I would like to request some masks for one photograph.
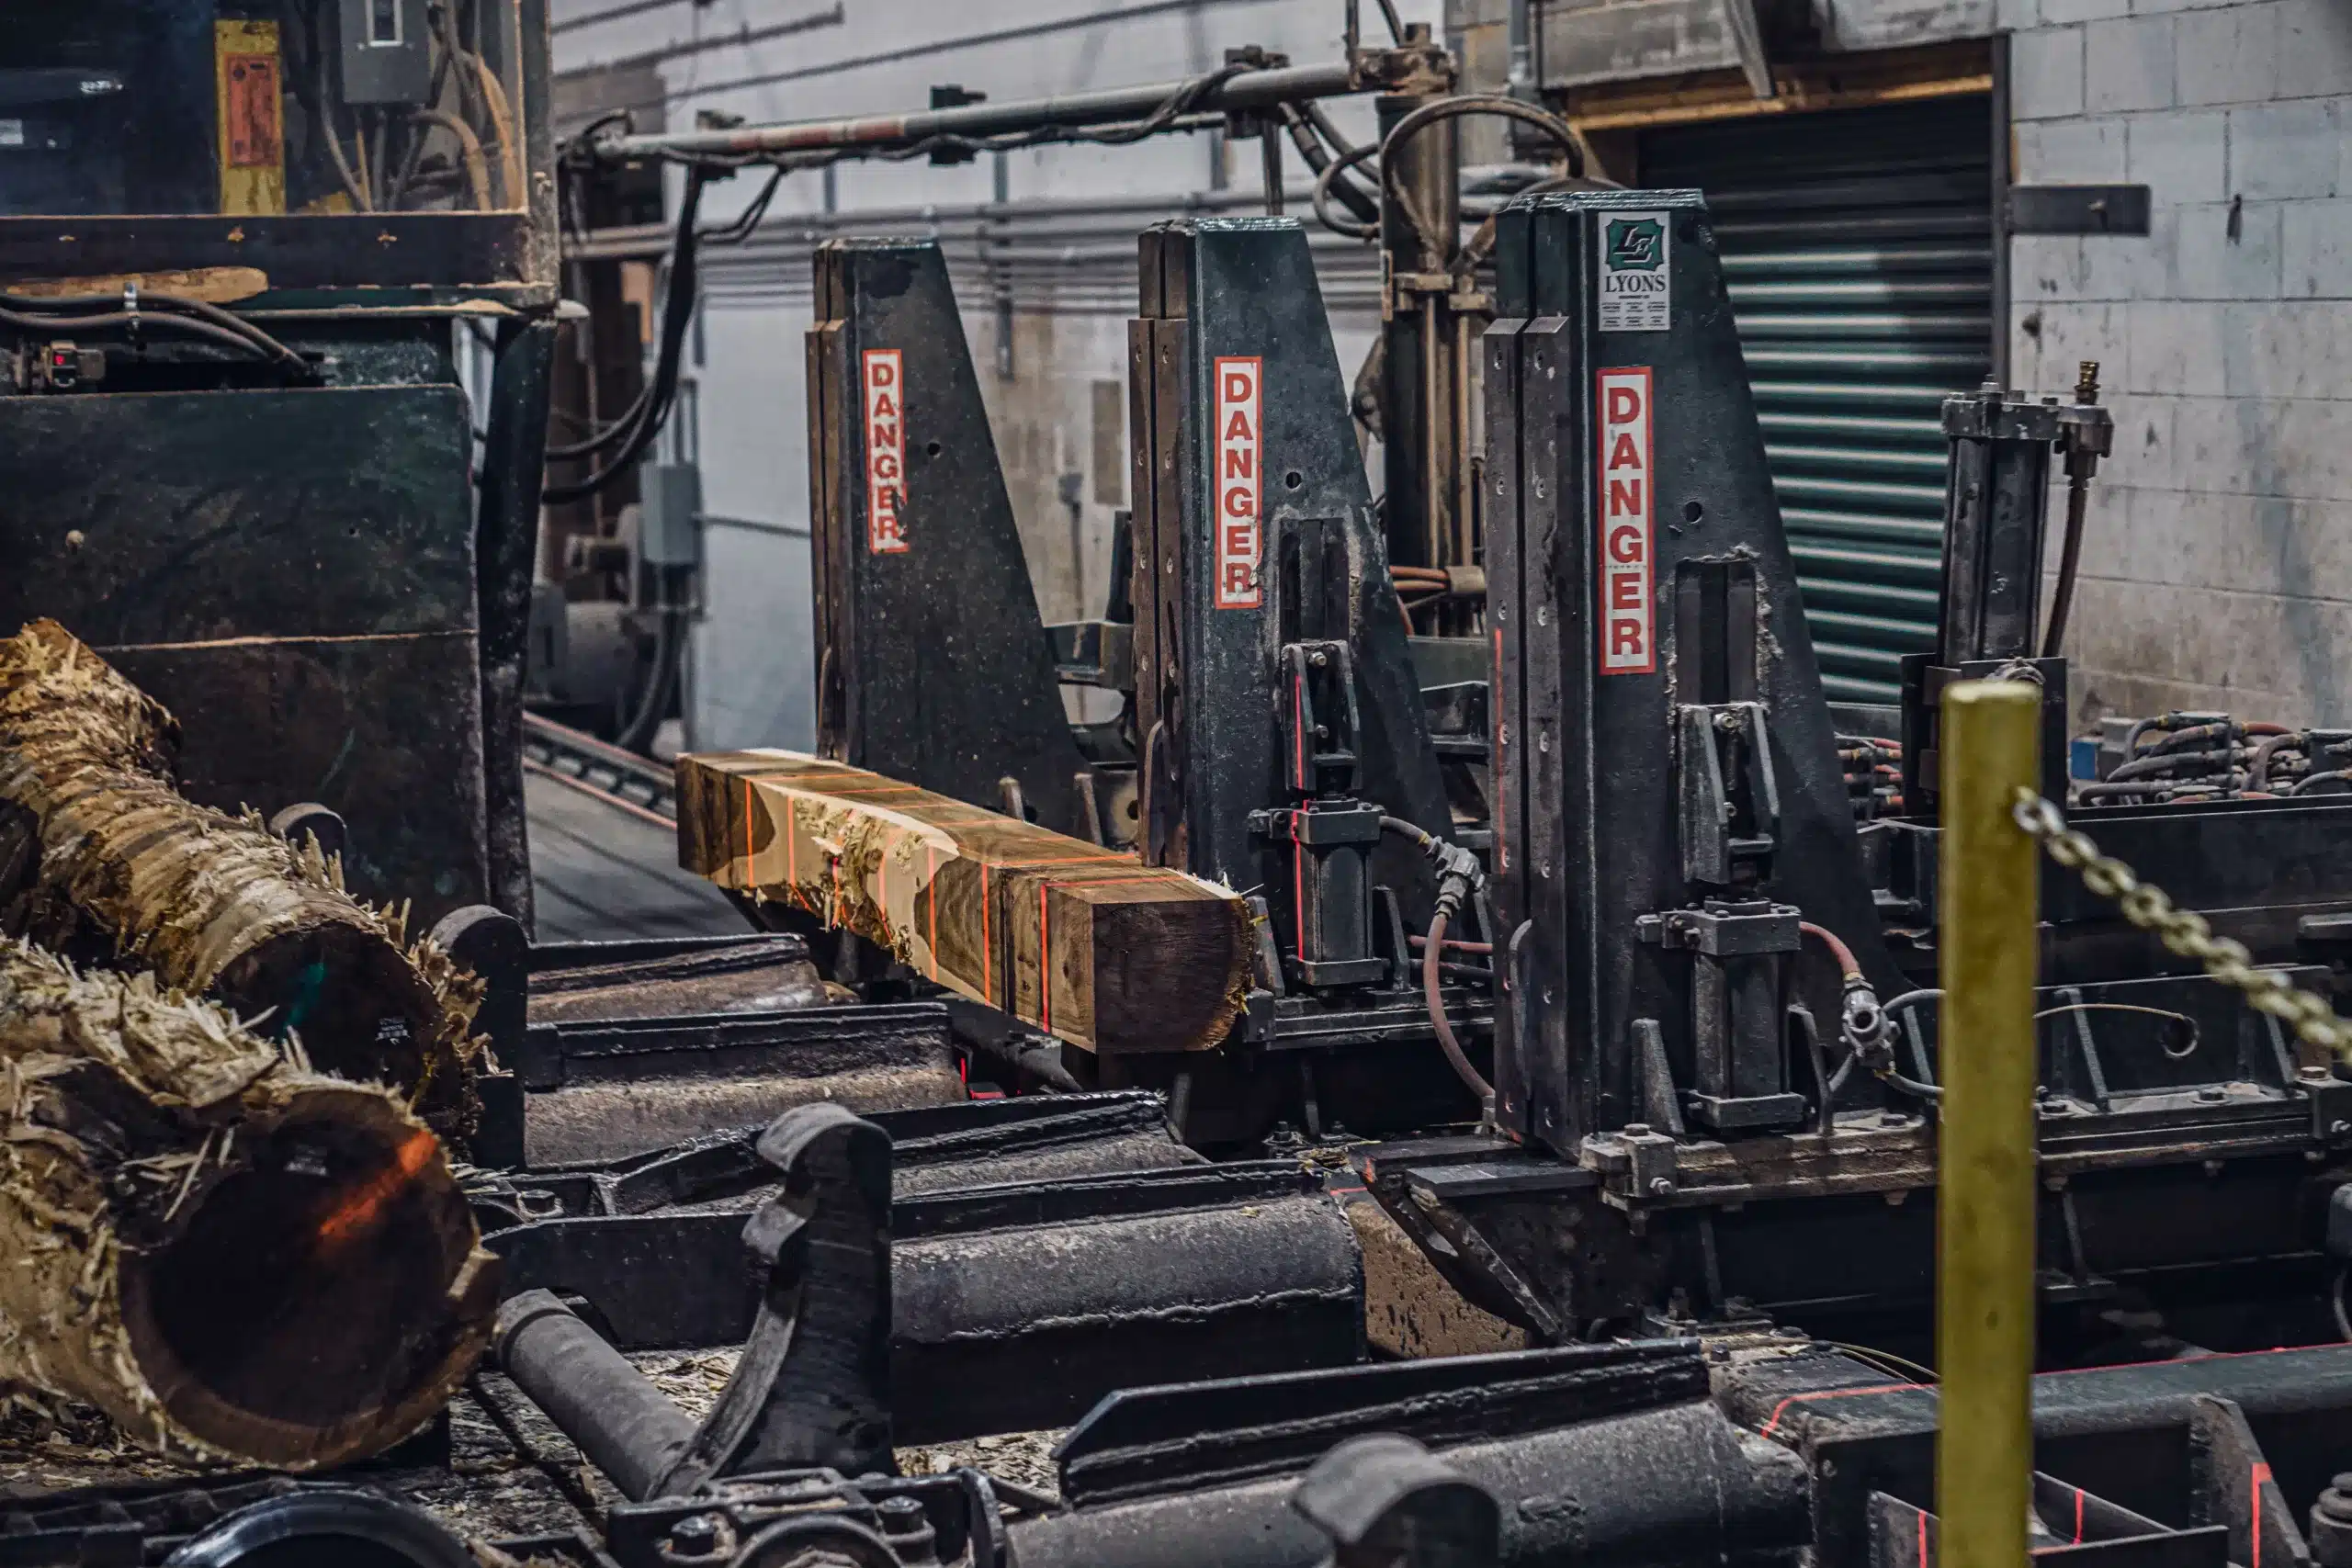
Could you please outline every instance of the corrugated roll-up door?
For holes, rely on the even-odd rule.
[[[1977,388],[1989,372],[1992,244],[1989,100],[1974,95],[1921,103],[1649,130],[1641,141],[1640,183],[1653,188],[1698,186],[1709,200],[1782,513],[1829,697],[1845,702],[1894,703],[1898,654],[1929,649],[1935,637],[1946,451],[1938,412],[1943,397]]]

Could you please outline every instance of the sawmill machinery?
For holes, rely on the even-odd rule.
[[[2033,401],[1992,387],[1945,404],[1952,457],[1940,644],[1905,665],[1902,809],[1856,827],[1770,486],[1703,203],[1694,192],[1537,196],[1506,212],[1498,249],[1499,318],[1486,338],[1498,924],[1505,938],[1493,1130],[1482,1137],[1379,1148],[1364,1163],[1374,1191],[1470,1296],[1555,1337],[1686,1320],[1763,1320],[1924,1355],[1936,1236],[1932,1206],[1940,1058],[1936,984],[1938,697],[1960,678],[2025,682],[2041,694],[2044,798],[2064,805],[2066,664],[2035,636],[2050,471],[2062,461],[2080,489],[2112,440],[2090,366],[2075,402]],[[2052,868],[2041,891],[2041,1355],[2048,1367],[2155,1355],[2181,1343],[2228,1350],[2328,1337],[2328,1206],[2345,1179],[2344,1079],[2321,1057],[2115,902],[2121,886]],[[2352,881],[2339,805],[2321,796],[2106,807],[2095,819],[2098,844],[2284,977],[2324,987]]]
[[[537,0],[218,5],[211,0],[38,1],[12,7],[0,44],[0,99],[14,134],[0,153],[0,483],[22,502],[0,518],[0,624],[52,616],[175,710],[194,716],[179,774],[192,798],[232,811],[317,804],[365,827],[348,844],[347,874],[367,898],[411,902],[423,922],[478,902],[529,918],[517,728],[556,299],[545,8]]]
[[[802,1107],[689,1172],[645,1167],[649,1187],[684,1206],[646,1216],[726,1232],[741,1260],[718,1289],[744,1351],[687,1404],[677,1374],[704,1359],[623,1355],[661,1295],[642,1276],[620,1296],[641,1314],[616,1329],[590,1299],[539,1286],[511,1295],[497,1321],[494,1365],[457,1398],[456,1421],[371,1465],[317,1479],[197,1474],[9,1503],[9,1548],[27,1562],[168,1561],[260,1566],[302,1550],[415,1568],[509,1560],[602,1568],[1182,1568],[1204,1562],[1251,1568],[1374,1562],[1395,1568],[1523,1568],[1573,1562],[1929,1568],[1955,1529],[2011,1513],[2009,1498],[1937,1495],[1937,1439],[1948,1392],[1929,1374],[1781,1328],[1720,1325],[1523,1351],[1131,1387],[1102,1399],[1058,1440],[1051,1490],[960,1460],[902,1472],[890,1450],[920,1430],[955,1429],[971,1386],[1001,1393],[974,1346],[945,1347],[976,1378],[911,1377],[901,1325],[951,1283],[958,1201],[892,1200],[905,1136],[830,1107]],[[2335,1481],[2352,1437],[2352,1362],[2341,1343],[2234,1354],[2199,1352],[2036,1376],[2030,1389],[2030,1472],[2008,1520],[2039,1560],[2164,1564],[2343,1563],[2352,1507]],[[625,1178],[579,1185],[562,1202],[627,1201]],[[547,1270],[547,1249],[515,1247],[508,1258],[548,1280],[592,1278]],[[1015,1189],[1000,1187],[961,1201],[1001,1211]]]
[[[1130,383],[1134,502],[1124,619],[1050,631],[951,583],[1021,580],[1010,516],[967,530],[942,505],[994,479],[937,253],[921,243],[842,242],[821,253],[813,374],[827,749],[893,776],[965,757],[964,799],[985,798],[992,773],[1101,842],[1130,797],[1137,853],[1261,899],[1268,950],[1226,1048],[1168,1059],[1095,1041],[1062,1055],[1100,1082],[1166,1086],[1200,1142],[1250,1141],[1279,1113],[1387,1126],[1378,1092],[1400,1087],[1480,1132],[1374,1148],[1359,1160],[1375,1193],[1470,1301],[1547,1339],[1684,1319],[1788,1324],[1925,1354],[1937,1072],[1936,704],[1956,679],[2030,681],[2042,693],[2044,796],[2066,803],[2066,668],[2036,604],[2051,477],[2065,475],[2075,559],[2090,482],[2112,439],[2091,366],[2072,401],[2036,401],[1995,387],[1954,397],[1939,646],[1908,661],[1899,709],[1832,712],[1815,661],[1703,204],[1692,192],[1522,197],[1497,223],[1494,327],[1484,336],[1483,615],[1475,638],[1408,637],[1383,533],[1344,437],[1343,397],[1299,226],[1290,219],[1175,219],[1143,234]],[[2341,1174],[2337,1077],[2087,883],[2053,873],[2043,892],[2045,1354],[2053,1365],[2116,1345],[2230,1345],[2326,1329],[2324,1213]],[[2313,795],[2100,807],[2101,840],[2282,975],[2323,983],[2352,886],[2333,804]],[[1134,779],[1046,699],[1047,665],[1128,694]],[[876,481],[863,368],[881,361],[907,388],[904,480]],[[1375,1051],[1384,1028],[1427,1068],[1453,1035],[1464,1089],[1447,1112]],[[950,710],[924,708],[907,672],[987,648],[1019,669],[979,669]],[[1288,1070],[1307,1040],[1320,1048],[1297,1100],[1250,1089]],[[1857,807],[1851,768],[1867,753],[1896,776]],[[973,712],[1034,714],[1001,753]],[[1368,1092],[1344,1077],[1351,1053],[1382,1064]],[[994,761],[1024,747],[1042,761],[1027,779]],[[1491,1019],[1493,1075],[1473,1056]],[[1466,943],[1427,929],[1442,907]],[[963,488],[927,487],[934,460]]]
[[[1196,81],[1040,102],[958,105],[911,115],[585,138],[580,154],[598,166],[755,160],[792,168],[852,157],[959,157],[1057,138],[1117,142],[1216,123],[1265,150],[1269,215],[1262,220],[1178,220],[1145,238],[1130,344],[1131,509],[1115,531],[1111,603],[1102,619],[1043,626],[944,262],[934,242],[843,239],[819,251],[808,367],[819,748],[826,757],[1208,879],[1250,897],[1262,935],[1234,1050],[1175,1053],[1109,1036],[1058,1052],[1037,1018],[957,1008],[959,1034],[1004,1077],[1162,1089],[1190,1137],[1207,1146],[1245,1147],[1276,1127],[1394,1129],[1480,1113],[1461,1073],[1489,1029],[1491,919],[1482,894],[1485,657],[1472,629],[1483,581],[1470,461],[1475,333],[1492,307],[1477,283],[1491,229],[1461,243],[1455,121],[1476,112],[1525,120],[1553,141],[1572,184],[1584,170],[1582,143],[1563,122],[1515,100],[1449,96],[1452,62],[1419,29],[1392,26],[1392,48],[1362,45],[1351,6],[1344,61],[1307,67],[1245,50]],[[1352,393],[1338,367],[1303,231],[1282,214],[1283,135],[1313,169],[1318,220],[1383,245],[1384,344]],[[753,917],[805,936],[835,978],[880,1001],[926,976],[729,872]],[[1317,98],[1377,91],[1383,138],[1349,148],[1316,106]],[[1372,498],[1360,446],[1366,408],[1387,452],[1387,501]],[[1115,693],[1116,719],[1073,726],[1062,687]],[[987,940],[1044,946],[1037,916],[1010,908]],[[1230,547],[1206,555],[1185,541],[1215,536]],[[1380,154],[1370,186],[1351,174]]]

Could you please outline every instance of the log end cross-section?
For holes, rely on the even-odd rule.
[[[0,1372],[14,1385],[96,1407],[139,1446],[184,1458],[300,1470],[337,1465],[380,1451],[430,1420],[470,1371],[486,1341],[497,1299],[497,1272],[436,1137],[390,1090],[321,1077],[214,1005],[159,987],[151,974],[81,973],[29,944],[0,937]]]
[[[1249,906],[1232,891],[1177,871],[1141,865],[1136,858],[842,764],[775,750],[689,756],[678,761],[681,863],[724,887],[811,912],[886,949],[915,974],[1012,1014],[1072,1043],[1102,1053],[1169,1052],[1215,1047],[1228,1032],[1245,1002],[1251,941]]]

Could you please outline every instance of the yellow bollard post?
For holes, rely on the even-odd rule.
[[[1936,1506],[1940,1518],[1938,1568],[2021,1568],[2027,1562],[2031,1455],[2030,1390],[2035,1342],[2036,1039],[2033,1016],[2037,955],[2038,849],[2011,816],[2017,789],[2037,787],[2041,687],[2028,682],[1962,682],[1948,688],[1941,701],[1939,897],[1941,1122],[1939,1134],[1938,1356],[1941,1390]]]

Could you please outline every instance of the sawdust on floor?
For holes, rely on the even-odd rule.
[[[1050,1454],[1067,1429],[987,1436],[970,1439],[898,1448],[896,1454],[901,1472],[908,1474],[944,1473],[967,1465],[1044,1494],[1057,1495],[1059,1472]],[[672,1400],[697,1421],[706,1416],[734,1369],[740,1352],[730,1348],[696,1352],[659,1352],[632,1354],[630,1360]]]

